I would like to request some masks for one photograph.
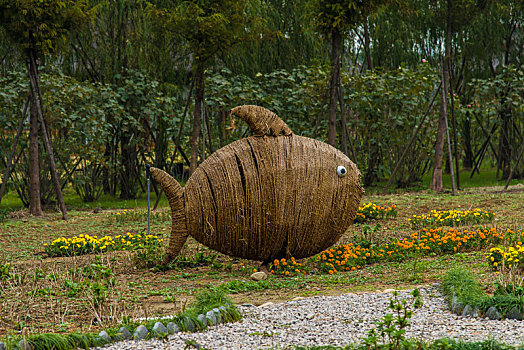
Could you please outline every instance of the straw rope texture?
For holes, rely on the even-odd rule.
[[[165,259],[167,263],[179,254],[188,237],[188,232],[186,224],[186,216],[184,204],[184,190],[174,178],[164,171],[153,167],[151,167],[151,174],[154,180],[161,185],[170,205],[172,217],[172,227],[170,240]]]
[[[268,134],[274,136],[278,136],[282,134],[287,136],[292,134],[291,130],[284,121],[283,121],[274,113],[262,107],[254,105],[244,105],[236,107],[231,110],[231,114],[240,118],[246,122],[255,136],[262,136]]]
[[[314,255],[334,244],[344,233],[352,222],[364,191],[360,184],[360,173],[356,165],[344,154],[328,144],[312,139],[295,135],[273,112],[260,113],[261,107],[253,106],[241,106],[233,109],[232,113],[239,115],[249,123],[257,124],[251,128],[256,134],[265,135],[269,132],[278,135],[282,132],[288,136],[249,137],[234,142],[215,152],[200,165],[189,179],[182,193],[179,184],[166,173],[152,168],[155,180],[161,183],[168,198],[173,212],[173,229],[167,256],[172,258],[177,255],[189,234],[202,244],[230,256],[268,262],[284,257],[304,258]],[[336,169],[341,165],[347,169],[345,176],[339,176]],[[256,118],[262,115],[263,122],[257,123]],[[183,208],[185,208],[185,226],[183,222]],[[243,107],[256,112],[247,112]]]

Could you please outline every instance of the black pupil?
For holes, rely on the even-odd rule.
[[[345,168],[341,168],[340,170],[341,174],[345,174],[346,170]]]

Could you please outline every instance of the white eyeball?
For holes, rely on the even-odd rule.
[[[339,177],[344,177],[346,175],[347,171],[345,167],[341,165],[337,167],[337,173]]]

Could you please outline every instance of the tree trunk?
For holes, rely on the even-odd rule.
[[[502,171],[502,179],[508,179],[511,169],[511,163],[513,151],[511,142],[510,141],[510,136],[512,124],[511,121],[511,111],[508,111],[507,107],[503,106],[503,109],[500,114],[502,122],[501,129],[501,135],[499,141],[499,166]],[[504,97],[501,102],[504,106],[506,103]]]
[[[367,69],[371,71],[372,69],[373,71],[373,66],[372,61],[370,47],[370,39],[368,22],[368,18],[366,18],[364,22],[364,48],[366,57]]]
[[[443,73],[442,80],[442,96],[439,116],[437,136],[435,147],[435,152],[432,178],[430,186],[430,189],[436,192],[440,192],[443,188],[442,177],[442,169],[443,149],[446,130],[447,101],[449,81],[449,71],[451,56],[452,34],[452,0],[448,0],[447,22],[445,34],[445,57],[442,66]]]
[[[227,123],[226,115],[226,111],[225,109],[221,109],[220,114],[220,147],[222,147],[225,145],[226,135],[226,121]]]
[[[196,170],[198,164],[198,157],[200,140],[201,126],[201,112],[204,95],[204,78],[203,63],[197,59],[196,62],[195,75],[194,77],[196,86],[195,95],[195,103],[193,119],[193,125],[191,143],[190,175]]]
[[[43,214],[40,195],[40,179],[39,152],[38,121],[37,98],[31,90],[30,120],[29,149],[29,210],[31,215],[40,216]]]
[[[466,117],[464,120],[462,130],[463,135],[464,151],[463,168],[470,170],[473,166],[473,152],[471,142],[471,126],[470,113],[468,110],[466,113]]]
[[[334,28],[331,34],[332,36],[331,67],[330,92],[329,112],[328,127],[328,143],[336,148],[336,125],[337,115],[337,90],[339,81],[340,69],[340,52],[342,39],[341,35],[339,31]]]
[[[122,162],[120,170],[120,199],[132,199],[136,198],[137,191],[137,179],[138,175],[136,172],[138,161],[138,156],[134,134],[129,135],[121,135],[121,162]]]

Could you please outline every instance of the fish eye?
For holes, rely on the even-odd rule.
[[[345,167],[341,165],[337,167],[337,173],[339,177],[344,177],[346,175],[347,171]]]

